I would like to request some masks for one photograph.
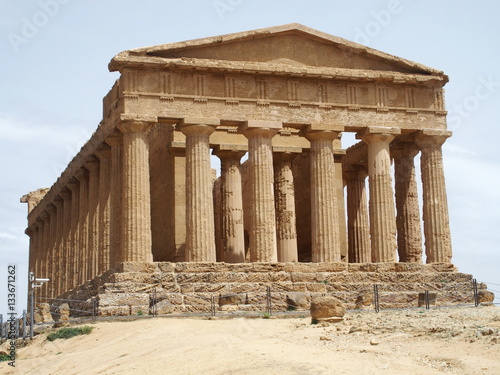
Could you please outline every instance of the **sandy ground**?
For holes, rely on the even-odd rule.
[[[18,350],[15,370],[5,363],[0,363],[0,374],[149,374],[207,374],[267,374],[444,374],[500,374],[500,307],[465,307],[430,310],[384,311],[378,314],[374,312],[348,312],[343,322],[326,324],[310,325],[310,318],[278,319],[239,319],[221,320],[156,318],[124,322],[104,322],[93,324],[94,328],[92,334],[48,342],[45,334],[37,336],[29,346]]]

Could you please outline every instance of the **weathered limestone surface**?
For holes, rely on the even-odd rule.
[[[337,225],[339,219],[337,207],[337,200],[336,191],[334,183],[335,179],[335,172],[333,150],[333,140],[338,137],[339,132],[329,131],[308,131],[305,136],[311,143],[310,165],[311,173],[311,201],[312,215],[311,219],[312,239],[312,262],[339,262],[341,258],[339,226]]]
[[[421,222],[420,217],[417,186],[414,161],[413,161],[418,152],[418,148],[411,144],[402,144],[391,150],[394,159],[395,175],[395,188],[396,210],[397,238],[399,258],[400,262],[422,262],[422,242],[420,224]]]
[[[450,263],[452,255],[451,241],[447,200],[441,147],[447,138],[451,136],[451,132],[447,131],[440,131],[424,130],[417,135],[416,141],[421,150],[421,167],[423,191],[423,213],[424,229],[427,263]]]
[[[214,152],[221,160],[221,206],[222,225],[220,237],[222,241],[222,261],[229,263],[243,263],[245,259],[244,227],[243,218],[242,184],[240,160],[245,152],[236,150],[227,150],[219,149]]]
[[[370,307],[373,295],[373,283],[378,283],[381,296],[381,307],[385,308],[406,306],[418,307],[419,293],[427,289],[437,294],[436,305],[461,302],[472,303],[471,284],[472,276],[456,272],[455,267],[444,264],[390,263],[247,263],[243,264],[201,263],[136,262],[121,264],[116,270],[108,272],[65,294],[64,298],[87,301],[90,309],[92,299],[98,300],[98,311],[100,315],[135,315],[139,310],[145,313],[154,313],[154,306],[158,307],[156,313],[207,312],[211,310],[212,297],[216,297],[218,311],[222,313],[229,310],[242,311],[265,311],[267,287],[271,287],[274,311],[284,311],[293,306],[298,309],[308,309],[311,299],[327,294],[336,297],[348,308],[363,308]],[[480,284],[480,291],[486,290],[486,285]],[[155,289],[156,300],[152,300]]]
[[[91,281],[126,262],[176,262],[174,274],[156,271],[156,282],[167,293],[159,309],[173,312],[178,304],[191,311],[206,305],[211,293],[224,293],[222,300],[230,300],[229,294],[258,290],[266,283],[277,289],[284,305],[287,292],[322,293],[346,289],[344,284],[321,272],[333,272],[340,281],[349,272],[362,283],[382,282],[393,267],[398,249],[402,281],[423,260],[414,156],[420,151],[426,262],[439,267],[451,267],[451,245],[441,146],[450,133],[446,129],[443,88],[449,79],[443,72],[340,39],[297,24],[125,51],[114,57],[108,68],[121,74],[104,100],[103,118],[95,132],[50,189],[40,189],[21,198],[28,206],[28,226],[25,233],[30,236],[30,272],[52,279],[39,292],[52,298]],[[107,314],[148,310],[149,303],[144,295],[135,295],[129,303],[116,302],[116,296],[108,300]],[[230,263],[237,275],[228,285],[216,280],[228,280],[226,273],[217,273],[216,260]],[[217,182],[213,175],[210,156],[211,149],[221,158],[222,176]],[[340,134],[355,133],[363,141],[344,151]],[[126,278],[121,272],[104,287],[107,291],[122,288]],[[141,272],[126,281],[126,289],[151,278]],[[191,267],[213,269],[187,276],[185,262],[204,262]],[[314,262],[315,272],[301,272],[300,262]],[[240,307],[257,301],[251,294]],[[369,208],[366,203],[366,182],[370,190]],[[317,281],[323,277],[332,282],[328,285]],[[248,149],[248,160],[239,164]],[[392,176],[391,157],[395,164]]]
[[[201,262],[214,262],[216,258],[214,230],[213,195],[212,190],[212,180],[210,164],[210,157],[209,136],[215,131],[215,127],[208,120],[201,120],[200,123],[190,123],[189,120],[183,123],[181,130],[186,136],[186,228],[187,232],[186,245],[186,258],[188,261]]]
[[[275,162],[274,166],[275,180],[275,198],[276,220],[277,237],[278,259],[279,262],[298,262],[296,220],[295,201],[294,182],[291,162],[294,156],[291,152],[275,153]]]
[[[372,257],[372,262],[392,262],[396,260],[396,224],[394,202],[394,193],[392,187],[392,182],[390,168],[391,163],[390,156],[389,145],[396,135],[400,133],[400,130],[395,128],[369,127],[364,130],[360,137],[368,146],[368,167],[370,194],[369,208],[370,214],[370,226]]]
[[[274,197],[274,181],[272,147],[272,139],[276,134],[278,129],[281,128],[281,123],[271,122],[248,122],[244,131],[244,135],[248,138],[250,187],[251,191],[250,258],[250,262],[277,262],[276,228]]]

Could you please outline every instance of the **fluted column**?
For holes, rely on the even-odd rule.
[[[312,242],[312,262],[341,262],[341,257],[340,234],[339,232],[336,183],[334,158],[333,151],[333,140],[337,138],[340,132],[336,131],[320,130],[311,130],[305,133],[305,137],[311,142],[310,159],[311,187],[311,220]]]
[[[40,275],[44,275],[38,277],[49,278],[52,283],[50,271],[50,250],[49,246],[50,240],[50,213],[44,210],[40,216],[43,221],[43,249],[40,267]],[[50,290],[47,282],[41,288],[41,294],[46,297],[50,297]]]
[[[394,128],[370,127],[364,130],[360,135],[361,139],[367,144],[368,152],[368,166],[370,197],[369,205],[370,217],[370,226],[372,257],[372,262],[396,262],[396,223],[394,197],[391,174],[390,144],[397,134],[400,134],[400,129]]]
[[[215,234],[213,200],[213,186],[210,159],[210,150],[209,137],[213,133],[218,122],[184,120],[180,127],[180,129],[186,137],[186,258],[187,262],[216,262]]]
[[[248,161],[248,168],[250,179],[251,220],[250,227],[250,262],[277,262],[276,223],[274,196],[274,184],[272,139],[276,134],[278,129],[282,126],[280,122],[250,121],[243,127],[243,134],[247,137],[248,141],[249,156]]]
[[[36,225],[27,228],[25,232],[30,238],[29,249],[29,259],[28,272],[34,272],[35,268],[36,260],[37,249],[38,237],[38,229]]]
[[[154,124],[146,119],[129,119],[119,124],[118,128],[123,134],[123,210],[122,223],[123,257],[120,261],[129,262],[152,261],[152,249],[150,197],[149,146],[146,131]]]
[[[71,286],[69,280],[71,276],[75,271],[72,267],[73,267],[70,256],[71,244],[71,225],[72,215],[71,208],[72,210],[71,191],[68,189],[63,189],[59,195],[60,195],[63,200],[63,219],[62,233],[63,238],[62,245],[62,264],[61,269],[64,274],[62,278],[62,293],[63,293],[69,290]]]
[[[106,142],[111,148],[111,171],[110,194],[110,254],[109,256],[110,268],[115,267],[123,258],[122,235],[123,197],[123,136],[121,133],[117,133],[112,136],[107,138]]]
[[[47,287],[49,297],[53,297],[56,291],[57,285],[57,278],[56,274],[57,272],[56,268],[57,262],[57,244],[56,240],[57,218],[57,213],[56,206],[52,204],[47,205],[47,211],[50,217],[48,220],[49,232],[47,240],[48,241],[47,250],[47,262],[48,278],[51,280]]]
[[[67,186],[71,193],[71,214],[70,235],[70,239],[68,257],[69,265],[70,263],[68,278],[68,289],[72,289],[78,285],[78,276],[82,271],[78,255],[80,251],[79,231],[80,225],[79,218],[80,184],[76,178],[70,181]]]
[[[89,213],[88,236],[88,262],[89,266],[88,269],[87,280],[93,279],[98,273],[98,260],[99,238],[98,232],[99,230],[99,218],[98,214],[99,206],[99,163],[97,157],[91,156],[84,165],[89,172],[89,202],[88,207]]]
[[[395,185],[397,238],[399,258],[399,262],[407,262],[422,263],[422,238],[418,196],[417,185],[415,171],[414,158],[420,150],[412,143],[401,143],[391,149],[391,153],[394,160],[395,174]]]
[[[54,297],[58,296],[61,294],[64,275],[63,260],[62,252],[63,240],[63,233],[62,229],[63,223],[63,202],[60,197],[56,197],[53,203],[56,209],[55,224],[55,237],[54,254],[53,263],[54,271],[53,269],[54,281]]]
[[[447,138],[451,136],[451,131],[427,130],[423,130],[417,134],[415,140],[421,151],[421,166],[423,197],[423,215],[425,240],[426,258],[427,263],[451,263],[452,254],[448,208],[441,146]]]
[[[74,176],[80,181],[79,198],[79,246],[77,257],[80,265],[77,280],[77,285],[80,285],[87,281],[89,266],[88,238],[89,218],[89,203],[88,199],[89,187],[89,174],[88,170],[82,167]]]
[[[34,261],[34,267],[35,277],[41,278],[45,276],[42,276],[42,266],[44,250],[44,223],[40,216],[39,218],[36,219],[35,224],[37,228],[37,245],[36,243],[37,250],[36,255]]]
[[[348,259],[350,263],[364,263],[371,262],[370,227],[369,222],[366,185],[365,181],[367,176],[367,172],[365,167],[356,165],[344,173],[347,181],[347,217],[348,225]]]
[[[245,263],[245,258],[244,229],[243,214],[242,180],[241,177],[240,160],[246,151],[228,150],[219,148],[213,153],[221,159],[221,175],[222,191],[221,195],[222,217],[222,233],[223,261],[227,263]]]
[[[103,145],[96,153],[100,163],[99,168],[100,173],[99,178],[99,192],[98,233],[98,274],[101,274],[110,268],[110,226],[111,198],[110,194],[111,180],[111,149]]]
[[[298,262],[297,238],[296,221],[295,201],[294,182],[292,170],[292,162],[294,155],[289,152],[279,152],[274,155],[275,198],[276,220],[278,262]]]

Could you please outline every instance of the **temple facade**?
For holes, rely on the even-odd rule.
[[[449,79],[443,72],[296,24],[126,51],[112,58],[108,68],[121,74],[104,101],[103,119],[98,128],[50,189],[42,189],[22,197],[29,207],[27,234],[30,238],[29,268],[38,277],[47,277],[46,295],[55,297],[124,262],[246,262],[451,263],[452,252],[441,146],[452,133],[447,130],[443,88]],[[342,134],[354,132],[359,143],[346,149],[342,148]],[[210,163],[213,157],[220,158],[221,174],[216,180]],[[421,191],[417,189],[416,157],[420,158]]]

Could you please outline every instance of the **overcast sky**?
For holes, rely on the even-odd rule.
[[[444,145],[444,156],[454,254],[453,261],[460,271],[473,274],[478,280],[500,284],[500,219],[498,202],[500,181],[500,112],[498,108],[500,93],[500,2],[492,1],[381,0],[344,1],[334,0],[283,1],[271,0],[191,0],[176,1],[154,0],[136,1],[124,0],[85,1],[71,0],[0,0],[0,49],[1,53],[0,92],[0,313],[6,308],[7,264],[17,264],[19,271],[19,311],[24,307],[28,249],[28,239],[25,235],[27,206],[18,202],[21,196],[40,187],[50,187],[100,122],[102,114],[102,99],[118,77],[118,73],[108,73],[107,65],[112,57],[123,50],[273,26],[295,22],[442,70],[451,77],[446,89],[449,128],[455,133]],[[500,291],[500,285],[491,285],[491,289]]]

